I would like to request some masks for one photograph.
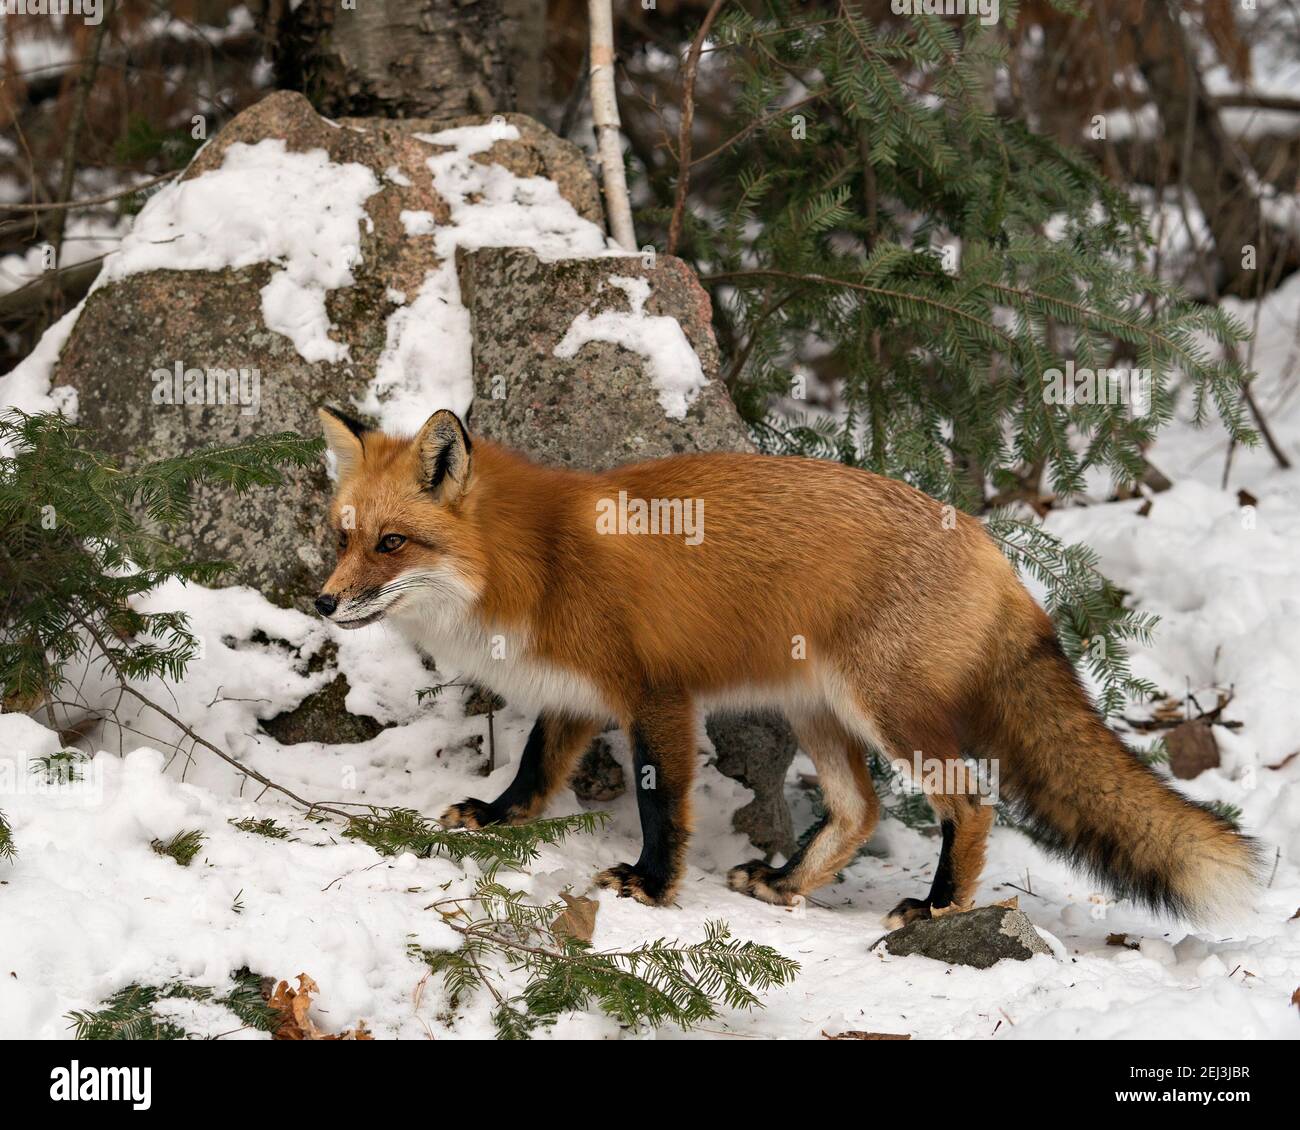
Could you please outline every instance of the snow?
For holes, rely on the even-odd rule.
[[[606,342],[616,344],[646,357],[652,382],[667,418],[682,419],[704,385],[708,383],[699,360],[677,320],[671,317],[646,315],[644,308],[651,291],[649,280],[611,275],[607,283],[626,292],[630,308],[627,312],[605,311],[593,315],[586,311],[581,312],[552,352],[558,358],[573,358],[587,342]]]
[[[754,1013],[724,1012],[709,1032],[806,1038],[847,1029],[908,1033],[919,1038],[1295,1038],[1300,1032],[1291,998],[1300,970],[1300,757],[1300,645],[1294,632],[1300,600],[1300,470],[1276,471],[1265,450],[1235,452],[1229,490],[1219,488],[1227,443],[1219,430],[1196,431],[1180,417],[1149,453],[1176,484],[1150,504],[1099,502],[1052,513],[1052,530],[1095,546],[1110,577],[1163,620],[1151,646],[1135,648],[1134,671],[1208,706],[1219,689],[1235,695],[1216,731],[1224,763],[1179,787],[1197,799],[1232,804],[1270,852],[1271,881],[1248,919],[1233,931],[1189,930],[1112,899],[1012,829],[994,829],[979,901],[1017,897],[1056,954],[978,971],[873,950],[889,907],[928,888],[939,850],[935,839],[889,819],[840,879],[800,908],[775,908],[727,890],[725,869],[756,854],[729,822],[748,790],[718,773],[703,735],[694,797],[697,825],[676,907],[653,910],[590,886],[598,869],[637,857],[640,830],[632,796],[601,807],[613,815],[607,831],[543,849],[535,863],[501,878],[541,902],[567,889],[599,899],[595,945],[615,949],[666,936],[698,941],[709,919],[726,919],[736,936],[769,944],[802,963],[801,974]],[[71,1009],[91,1009],[124,985],[185,979],[223,991],[241,966],[280,979],[308,972],[322,989],[313,1015],[329,1031],[366,1021],[378,1037],[490,1036],[490,1000],[475,996],[456,1007],[407,946],[451,947],[456,941],[428,904],[472,888],[476,869],[440,859],[383,858],[243,776],[159,717],[110,693],[96,670],[75,679],[90,707],[116,709],[121,728],[88,729],[81,781],[45,786],[30,764],[62,744],[38,717],[0,713],[0,806],[12,825],[18,858],[0,864],[0,1039],[65,1036]],[[485,778],[484,719],[464,715],[456,688],[421,706],[415,691],[448,680],[383,624],[344,634],[247,589],[170,585],[149,596],[145,608],[187,610],[203,650],[181,684],[141,688],[210,740],[298,795],[342,805],[400,805],[431,814],[468,795],[492,797],[509,782],[532,720],[509,707],[495,717],[498,768]],[[367,197],[378,188],[369,171],[265,142],[230,148],[222,168],[158,193],[110,263],[110,278],[156,267],[196,270],[274,262],[263,314],[307,355],[337,353],[323,314],[326,291],[349,284]],[[577,215],[551,184],[472,159],[514,128],[499,123],[430,134],[429,174],[451,211],[451,223],[410,237],[432,240],[440,264],[388,321],[388,344],[368,401],[389,427],[411,428],[441,404],[464,411],[472,395],[468,324],[455,273],[456,247],[527,244],[546,257],[614,254],[600,230]],[[679,327],[645,315],[646,280],[615,276],[629,311],[580,315],[564,340],[575,353],[585,340],[615,341],[649,357],[665,412],[685,411],[700,382]],[[1265,299],[1253,359],[1257,394],[1287,451],[1300,451],[1300,397],[1296,396],[1300,279]],[[332,673],[310,668],[330,643],[349,682],[348,708],[392,724],[370,742],[281,746],[258,726],[322,687]],[[78,315],[71,311],[0,384],[0,402],[32,410],[76,409],[66,390],[49,390],[49,372]],[[198,829],[206,840],[189,868],[152,851],[151,841]],[[216,1036],[235,1026],[220,1009],[177,1004],[191,1032]],[[565,1019],[551,1035],[618,1038],[613,1022],[592,1013]],[[813,766],[801,755],[787,783],[797,826],[812,822],[812,797],[798,782]],[[235,829],[232,819],[273,817],[291,836],[277,841]],[[546,815],[584,807],[564,789]],[[631,775],[627,743],[612,734],[613,753]],[[1109,934],[1125,934],[1138,948],[1106,944]]]
[[[76,392],[69,385],[51,389],[49,375],[85,304],[84,299],[46,331],[31,353],[9,372],[0,377],[0,406],[19,409],[32,414],[59,411],[75,419],[77,404]]]
[[[415,136],[439,151],[426,160],[435,189],[450,208],[450,222],[437,228],[428,212],[404,211],[400,218],[409,237],[430,237],[440,265],[428,272],[417,293],[392,314],[387,321],[386,345],[360,410],[378,417],[382,427],[395,432],[415,432],[432,411],[445,408],[464,416],[474,396],[469,314],[461,301],[455,261],[456,249],[496,246],[528,246],[543,259],[599,256],[616,253],[600,228],[578,215],[553,182],[541,177],[520,177],[501,166],[473,160],[499,141],[519,139],[518,129],[501,120],[486,125],[461,127]]]
[[[234,143],[226,150],[221,167],[194,178],[171,184],[150,198],[118,252],[107,261],[96,287],[137,273],[155,270],[222,270],[273,261],[279,267],[262,291],[262,311],[267,327],[289,337],[307,362],[348,360],[348,346],[332,340],[324,301],[328,291],[353,284],[352,268],[360,259],[360,225],[366,220],[364,203],[381,188],[371,171],[358,163],[336,164],[321,150],[289,152],[281,139],[265,139],[253,145]]]

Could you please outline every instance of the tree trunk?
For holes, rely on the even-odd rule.
[[[1145,0],[1138,29],[1140,70],[1160,115],[1167,143],[1173,150],[1184,183],[1196,199],[1211,231],[1215,247],[1215,284],[1219,292],[1252,297],[1298,266],[1297,246],[1288,234],[1263,219],[1254,174],[1241,148],[1228,136],[1213,100],[1206,93],[1191,44],[1169,0]],[[1247,246],[1256,248],[1253,258],[1246,255]]]
[[[516,74],[526,90],[537,85],[543,39],[520,34],[540,0],[303,0],[294,10],[284,5],[275,34],[274,56],[278,86],[304,92],[319,112],[328,116],[445,117],[498,112],[516,109]]]

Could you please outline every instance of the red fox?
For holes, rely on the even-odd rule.
[[[907,765],[916,751],[945,765],[973,756],[997,764],[999,785],[1043,843],[1087,868],[1116,894],[1192,920],[1221,916],[1248,902],[1257,881],[1259,849],[1218,816],[1180,796],[1124,747],[1095,710],[1046,617],[980,524],[901,482],[827,461],[748,454],[688,454],[593,474],[540,466],[494,443],[471,437],[453,412],[436,411],[412,439],[383,434],[331,409],[320,420],[339,475],[330,518],[338,534],[339,562],[315,603],[320,614],[345,629],[385,620],[442,661],[538,715],[511,785],[495,800],[466,799],[441,815],[446,826],[471,828],[533,819],[567,779],[594,735],[615,719],[629,736],[643,843],[639,859],[601,871],[596,882],[652,906],[670,902],[684,865],[699,709],[772,707],[783,710],[816,768],[828,816],[782,867],[755,859],[728,872],[731,889],[784,905],[828,881],[872,834],[879,812],[867,760],[871,749]],[[967,789],[928,796],[943,830],[940,858],[928,895],[902,901],[886,919],[895,926],[974,899],[994,810]],[[649,502],[656,517],[674,518],[691,506],[693,537],[646,520]]]

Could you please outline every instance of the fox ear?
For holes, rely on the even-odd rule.
[[[348,477],[359,468],[364,454],[363,437],[367,429],[365,425],[331,407],[322,407],[317,411],[328,449],[335,457],[339,482]]]
[[[468,485],[472,444],[466,429],[456,414],[448,410],[439,410],[428,419],[415,439],[421,486],[433,493],[440,502],[453,502],[463,495]]]

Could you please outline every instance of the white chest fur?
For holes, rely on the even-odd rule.
[[[466,604],[445,601],[402,610],[391,618],[404,634],[434,659],[441,673],[457,675],[491,689],[513,706],[567,713],[604,720],[613,714],[596,686],[583,676],[529,654],[528,640],[515,631],[485,629],[472,614]]]

